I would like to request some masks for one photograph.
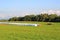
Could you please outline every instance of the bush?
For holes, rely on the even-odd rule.
[[[47,25],[52,25],[52,23],[50,22],[48,22]]]

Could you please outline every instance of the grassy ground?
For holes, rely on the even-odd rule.
[[[4,24],[0,24],[0,40],[60,40],[60,23],[53,23],[53,25],[47,25],[46,22],[26,22],[29,23],[36,23],[41,25],[36,27],[30,26],[23,26],[11,25]]]

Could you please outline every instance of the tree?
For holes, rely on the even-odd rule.
[[[8,20],[10,21],[18,21],[17,18],[18,17],[13,17]]]
[[[31,21],[31,17],[28,15],[27,15],[24,17],[24,21]]]
[[[49,16],[49,21],[54,22],[56,17],[58,16],[56,14],[52,14],[50,15]]]
[[[18,21],[24,21],[24,17],[18,17],[18,19],[17,17]]]
[[[60,16],[56,16],[58,17],[55,17],[54,22],[60,22]]]
[[[48,14],[41,14],[41,21],[49,21],[49,17]]]

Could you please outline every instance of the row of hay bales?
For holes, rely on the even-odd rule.
[[[28,23],[17,23],[5,22],[0,22],[0,24],[11,24],[16,25],[27,26],[38,26],[38,24],[34,24]]]

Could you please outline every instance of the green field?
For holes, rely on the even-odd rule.
[[[0,40],[60,40],[60,23],[57,22],[52,24],[53,25],[47,25],[47,22],[26,22],[29,23],[36,23],[41,25],[36,27],[30,26],[22,26],[14,25],[0,24]]]

